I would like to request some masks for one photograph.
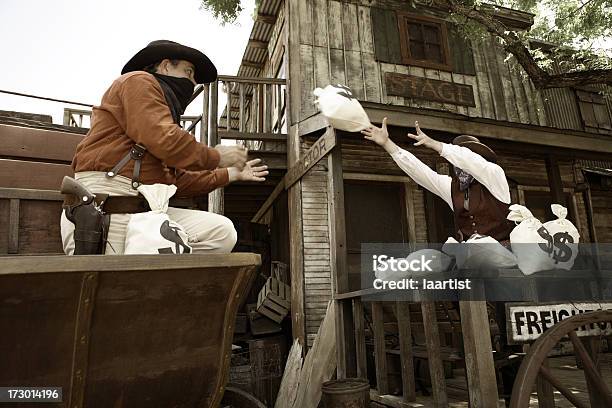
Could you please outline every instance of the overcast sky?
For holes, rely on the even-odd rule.
[[[134,54],[152,40],[165,39],[176,41],[203,51],[216,64],[219,74],[236,75],[253,23],[254,0],[242,1],[245,8],[236,25],[222,25],[207,12],[199,9],[200,0],[0,0],[0,36],[2,40],[0,72],[0,89],[98,105],[103,93],[120,73],[123,66]],[[55,123],[62,123],[64,104],[8,95],[0,93],[0,110],[7,110],[51,114]],[[200,113],[201,103],[194,102],[186,114]],[[225,99],[220,97],[220,105],[224,107]]]

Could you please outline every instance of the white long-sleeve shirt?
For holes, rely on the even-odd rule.
[[[494,197],[504,203],[509,204],[511,200],[509,186],[503,169],[498,165],[488,161],[478,154],[465,147],[449,144],[443,144],[441,155],[456,167],[460,168],[471,175],[491,192]],[[418,184],[440,197],[453,209],[451,187],[452,177],[437,173],[411,153],[399,147],[391,156],[400,168]]]

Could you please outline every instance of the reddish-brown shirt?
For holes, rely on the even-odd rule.
[[[153,75],[143,71],[136,71],[119,76],[103,96],[100,105],[93,108],[90,130],[77,147],[72,166],[75,172],[88,171],[109,171],[126,155],[135,143],[146,147],[147,151],[142,160],[140,180],[143,184],[163,183],[176,185],[178,189],[176,196],[191,196],[202,195],[229,183],[228,169],[216,169],[220,159],[219,152],[198,142],[193,136],[175,124],[172,117],[161,87]],[[133,161],[131,161],[118,173],[131,179],[133,172]]]

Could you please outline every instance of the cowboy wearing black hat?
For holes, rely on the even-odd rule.
[[[187,197],[203,195],[234,180],[263,181],[268,172],[266,166],[258,165],[260,160],[247,161],[247,150],[240,146],[216,146],[212,148],[198,142],[191,134],[180,127],[180,119],[191,99],[196,83],[209,83],[217,79],[216,68],[206,55],[195,49],[165,39],[152,42],[133,56],[122,69],[122,75],[116,79],[103,96],[100,105],[93,108],[91,126],[87,135],[77,147],[72,164],[76,179],[93,192],[124,196],[133,196],[134,200],[114,200],[117,205],[111,206],[112,197],[103,204],[108,213],[112,213],[106,253],[122,253],[126,225],[131,213],[142,212],[142,198],[136,189],[140,184],[173,184],[177,186],[177,196]],[[199,211],[168,208],[168,216],[185,228],[194,251],[230,252],[236,240],[236,233],[230,220],[220,215]],[[65,252],[70,254],[73,244],[73,225],[62,215],[62,234]]]
[[[447,160],[454,166],[452,176],[437,173],[411,153],[397,146],[389,137],[386,123],[388,119],[384,117],[382,127],[371,126],[361,132],[367,140],[373,141],[384,148],[403,171],[407,173],[415,182],[443,199],[453,211],[458,240],[464,241],[474,234],[491,236],[509,248],[509,235],[515,225],[506,219],[511,201],[509,186],[503,169],[497,163],[497,156],[490,148],[479,141],[475,136],[461,135],[454,138],[451,144],[439,142],[426,135],[415,121],[416,135],[409,132],[408,136],[416,141],[415,146],[423,145],[435,151]],[[503,352],[495,355],[502,357],[515,351],[505,343],[505,310],[503,302],[494,302],[496,319],[500,330],[500,347]],[[516,363],[504,366],[501,370],[505,395],[510,396],[516,372]]]
[[[372,126],[362,131],[366,139],[371,140],[384,148],[399,166],[417,183],[443,199],[453,210],[456,230],[460,242],[474,234],[489,235],[507,246],[513,224],[505,218],[509,212],[510,196],[509,186],[503,169],[497,163],[497,156],[490,148],[480,142],[476,137],[467,135],[457,136],[450,145],[435,140],[426,135],[415,121],[416,135],[409,133],[408,136],[416,141],[415,146],[423,145],[437,152],[453,165],[453,176],[439,174],[409,152],[398,147],[389,137],[385,117],[381,128]]]

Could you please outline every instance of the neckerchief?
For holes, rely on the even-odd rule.
[[[468,189],[471,183],[473,182],[474,178],[472,175],[457,167],[454,167],[454,171],[459,181],[459,183],[460,191],[464,191]]]
[[[164,93],[165,98],[173,118],[174,122],[180,126],[180,119],[186,108],[193,94],[194,89],[194,85],[189,79],[170,76],[155,73],[153,74],[158,81]]]

